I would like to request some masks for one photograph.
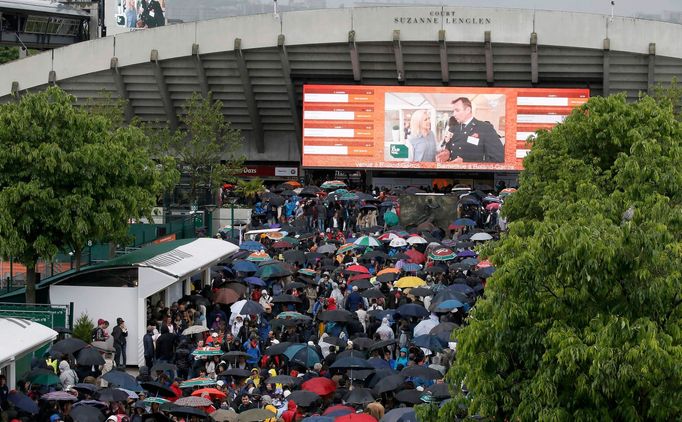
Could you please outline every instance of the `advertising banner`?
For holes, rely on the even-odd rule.
[[[166,25],[166,0],[106,0],[106,10],[108,34],[111,35],[129,31],[158,27]],[[113,21],[109,18],[113,16]]]
[[[307,85],[304,89],[303,122],[303,152],[302,163],[304,167],[341,168],[345,167],[368,168],[490,170],[522,170],[522,160],[529,151],[528,139],[538,129],[549,129],[561,122],[576,107],[586,102],[589,97],[589,89],[498,88]]]

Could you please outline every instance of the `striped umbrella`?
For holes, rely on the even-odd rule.
[[[180,384],[180,388],[201,387],[216,385],[218,381],[205,377],[199,377],[184,381]]]
[[[197,349],[192,352],[192,355],[199,356],[211,356],[222,355],[223,353],[220,347],[203,347],[198,349]]]
[[[170,401],[161,397],[148,397],[143,400],[143,401],[145,404],[149,404],[150,405],[153,403],[161,404],[170,402]]]
[[[327,181],[320,185],[321,188],[326,189],[330,189],[345,188],[346,184],[342,181],[336,180],[330,180],[332,181]]]
[[[353,250],[356,246],[356,245],[352,243],[347,243],[349,244],[345,244],[339,247],[337,251],[337,254],[345,254],[345,253]]]
[[[429,253],[429,258],[435,261],[445,261],[454,259],[458,256],[450,249],[448,248],[438,248]]]
[[[422,237],[423,236],[413,235],[415,236],[411,236],[407,239],[407,243],[411,245],[420,244],[424,244],[428,243],[427,240]]]
[[[389,233],[385,233],[379,236],[377,239],[383,242],[389,242],[393,240],[394,239],[399,238],[401,237],[396,234],[391,232],[387,232]]]
[[[400,247],[407,246],[408,242],[404,239],[399,237],[395,237],[397,238],[392,239],[389,244],[390,247]]]
[[[262,251],[252,252],[246,259],[249,261],[256,262],[261,262],[270,260],[271,258],[266,252]]]
[[[211,406],[212,404],[211,400],[203,397],[191,396],[183,397],[176,400],[175,404],[179,406],[200,407]]]
[[[298,270],[298,271],[299,274],[309,276],[315,276],[316,274],[316,272],[314,270],[305,268],[303,269]]]
[[[282,240],[287,234],[287,232],[285,231],[278,231],[280,232],[275,232],[266,234],[267,237],[273,240]]]
[[[282,312],[277,315],[275,319],[288,319],[286,318],[297,320],[310,320],[311,318],[298,312],[288,311],[284,312]]]
[[[381,243],[376,239],[370,236],[361,236],[361,237],[356,240],[355,240],[354,244],[357,246],[366,247],[377,247],[381,246]]]

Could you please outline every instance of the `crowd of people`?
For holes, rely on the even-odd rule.
[[[12,392],[0,392],[0,404],[8,420],[55,421],[231,420],[238,421],[380,421],[415,420],[412,405],[427,403],[438,405],[449,398],[456,387],[445,384],[445,376],[456,354],[456,330],[484,291],[485,281],[495,271],[491,263],[478,257],[476,244],[498,237],[497,231],[483,230],[481,222],[453,215],[453,223],[446,229],[423,230],[399,225],[389,213],[397,214],[397,200],[388,196],[353,200],[353,209],[372,211],[369,223],[346,217],[351,212],[342,199],[359,193],[337,192],[340,201],[326,202],[316,215],[310,211],[322,203],[318,191],[307,197],[305,190],[291,186],[293,194],[278,206],[280,215],[252,228],[251,239],[241,239],[240,250],[214,270],[209,284],[196,280],[193,293],[167,306],[163,302],[148,303],[148,327],[143,339],[145,364],[135,378],[126,372],[126,324],[120,317],[109,335],[109,322],[101,319],[92,334],[93,345],[113,340],[114,353],[104,352],[101,361],[84,359],[94,347],[81,345],[68,349],[69,338],[54,345],[44,359],[38,359]],[[476,196],[483,209],[494,202],[496,211],[504,199],[497,196],[463,192],[460,197]],[[293,197],[301,225],[284,210]]]

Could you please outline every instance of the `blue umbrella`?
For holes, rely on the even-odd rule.
[[[298,344],[290,346],[283,354],[288,357],[290,361],[298,363],[307,367],[312,367],[316,363],[320,363],[320,358],[315,348],[305,345]]]
[[[470,258],[466,258],[459,263],[465,266],[471,266],[475,265],[479,263],[479,260],[473,257],[468,257]]]
[[[247,277],[243,280],[247,283],[254,286],[265,287],[266,283],[261,279],[257,277]]]
[[[445,345],[439,337],[435,335],[428,334],[424,334],[413,338],[411,342],[416,346],[425,348],[430,350],[433,352],[439,352],[443,350]]]
[[[32,414],[36,414],[39,412],[39,408],[37,404],[27,396],[21,392],[11,391],[7,397],[8,401],[12,403],[16,408],[22,411]]]
[[[264,247],[261,243],[254,241],[246,241],[241,243],[240,248],[240,249],[250,251],[259,251],[264,249]]]
[[[376,369],[386,368],[390,368],[390,364],[386,361],[383,359],[376,357],[368,359],[368,362]]]
[[[459,218],[453,222],[454,225],[461,226],[468,226],[472,227],[476,226],[476,222],[468,218]]]
[[[418,264],[414,263],[406,263],[408,264],[404,264],[401,269],[406,272],[415,272],[420,270],[421,268],[422,267]]]
[[[417,422],[416,414],[413,407],[404,407],[400,408],[395,408],[385,413],[381,421],[384,422]]]
[[[243,260],[239,260],[234,262],[232,266],[235,271],[247,273],[248,272],[254,272],[258,271],[258,266],[252,262],[250,261]]]
[[[462,257],[466,258],[471,257],[477,257],[477,253],[474,251],[468,249],[463,251],[462,251],[457,254],[457,257]]]
[[[312,416],[304,418],[301,422],[334,422],[334,418],[330,416],[323,416],[315,415],[317,416]]]
[[[455,299],[449,299],[439,303],[431,309],[435,312],[449,312],[457,308],[464,307],[464,303],[461,302]]]
[[[458,283],[448,286],[447,289],[462,293],[466,295],[467,296],[473,296],[475,295],[475,291],[469,286],[465,284],[463,284]]]
[[[143,391],[142,387],[138,383],[135,378],[125,372],[117,370],[112,370],[101,377],[109,383],[114,385],[120,388],[137,392]]]

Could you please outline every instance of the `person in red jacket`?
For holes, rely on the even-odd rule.
[[[282,415],[282,419],[286,422],[295,422],[296,420],[296,414],[298,411],[297,405],[296,404],[293,400],[289,400],[287,404],[287,409]]]

